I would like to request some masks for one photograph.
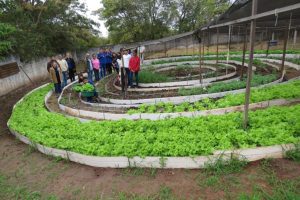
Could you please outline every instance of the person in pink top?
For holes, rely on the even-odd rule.
[[[95,81],[99,81],[100,80],[99,73],[100,66],[100,62],[96,55],[94,53],[92,56],[92,64],[95,77]]]

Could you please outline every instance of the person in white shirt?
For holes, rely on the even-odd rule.
[[[145,46],[143,45],[138,47],[138,52],[140,55],[141,64],[142,64],[144,60]]]
[[[123,53],[124,68],[126,73],[127,79],[127,86],[131,85],[130,84],[130,80],[129,79],[131,71],[129,69],[129,62],[131,57],[132,56],[128,54],[128,50],[124,50]]]
[[[62,87],[63,89],[67,84],[67,79],[68,69],[68,65],[65,59],[63,59],[62,55],[58,55],[58,57],[57,61],[60,66],[60,67],[62,71],[63,78]]]

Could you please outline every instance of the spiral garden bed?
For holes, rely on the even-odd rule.
[[[97,87],[100,92],[101,102],[97,103],[88,103],[72,90],[74,82],[67,86],[57,101],[53,96],[52,85],[45,85],[32,91],[16,104],[8,124],[11,131],[15,136],[25,143],[36,147],[39,151],[48,155],[57,156],[89,166],[121,168],[132,166],[141,167],[168,168],[199,168],[204,167],[206,162],[212,161],[221,157],[228,158],[232,155],[252,161],[268,157],[281,158],[285,151],[294,148],[292,144],[300,140],[300,117],[300,80],[291,76],[288,81],[282,82],[283,78],[276,75],[279,63],[262,58],[263,66],[256,65],[256,75],[267,78],[267,73],[271,71],[275,73],[274,77],[269,77],[267,81],[259,81],[253,85],[250,109],[250,117],[251,125],[247,131],[242,128],[244,92],[242,81],[238,81],[241,67],[239,60],[229,60],[226,67],[222,78],[210,77],[211,81],[200,84],[199,80],[189,80],[183,85],[177,81],[173,81],[174,85],[159,85],[136,88],[128,92],[127,97],[123,98],[114,74],[102,80]],[[154,65],[154,71],[162,72],[174,69],[173,63]],[[299,65],[288,63],[287,70],[298,74]],[[208,71],[218,71],[217,66],[207,66]],[[191,95],[183,96],[178,96],[179,90],[184,91]],[[206,64],[216,63],[216,60],[208,60]],[[192,69],[196,61],[189,61]],[[178,77],[184,74],[174,74]],[[232,71],[228,70],[231,64]],[[140,100],[135,98],[141,96]]]

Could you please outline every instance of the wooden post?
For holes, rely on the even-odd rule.
[[[247,46],[247,23],[245,26],[244,36],[243,49],[242,64],[242,66],[240,78],[241,80],[243,77],[244,73],[245,57]]]
[[[249,57],[248,72],[246,89],[245,100],[244,119],[244,128],[245,130],[248,126],[249,122],[249,110],[250,96],[251,88],[252,70],[253,61],[254,49],[255,38],[256,24],[256,19],[252,19],[251,21],[250,34],[250,48]],[[253,0],[252,3],[252,16],[256,15],[257,11],[257,0]]]
[[[207,54],[209,54],[210,40],[210,30],[208,26],[207,33]]]
[[[185,39],[186,51],[186,55],[188,55],[188,41],[186,37]]]
[[[205,34],[203,30],[202,34],[203,32],[202,36],[203,36],[201,41],[202,43],[202,64],[204,64],[204,60],[205,48],[204,40]]]
[[[200,76],[200,83],[201,85],[203,81],[202,80],[202,66],[201,51],[201,42],[199,39],[199,70],[200,74],[199,72]]]
[[[216,55],[216,69],[218,66],[218,64],[219,60],[218,62],[219,56],[219,28],[217,28],[217,40]]]
[[[226,63],[228,64],[230,57],[230,53],[231,39],[231,25],[228,26],[229,28],[228,32],[229,30],[228,37],[229,37],[228,40],[228,45],[227,54]],[[228,68],[226,64],[226,76],[228,73]]]
[[[127,96],[127,88],[126,79],[126,75],[124,71],[124,62],[123,53],[124,49],[122,47],[121,56],[121,60],[122,64],[121,71],[121,81],[123,96],[124,100]]]
[[[280,69],[281,77],[283,77],[285,69],[284,65],[285,66],[286,51],[287,47],[288,36],[289,26],[287,25],[285,29],[284,40],[283,52],[282,59],[281,67]]]
[[[167,57],[167,51],[166,42],[164,42],[164,49],[165,57]]]
[[[297,42],[297,29],[295,29],[294,32],[293,45],[293,47],[294,49]]]

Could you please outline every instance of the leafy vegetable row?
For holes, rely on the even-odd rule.
[[[191,112],[195,111],[211,109],[242,105],[244,104],[245,96],[242,92],[242,94],[236,94],[228,95],[224,97],[217,100],[205,98],[205,99],[191,104],[186,102],[182,104],[176,105],[169,103],[160,103],[153,105],[149,105],[143,104],[137,109],[131,109],[127,112],[130,114],[139,113],[162,113],[183,112],[187,111]],[[270,100],[284,98],[282,99],[300,98],[300,80],[297,80],[286,84],[276,85],[269,87],[265,88],[253,89],[251,92],[251,103],[255,103]]]
[[[182,96],[196,95],[201,94],[215,93],[240,89],[245,88],[246,88],[246,79],[245,79],[241,81],[238,80],[225,83],[219,82],[221,83],[215,83],[207,87],[208,88],[202,87],[197,87],[188,89],[182,88],[179,89],[178,94]],[[253,87],[269,83],[275,81],[276,79],[277,78],[275,74],[265,75],[265,76],[257,74],[258,75],[254,75],[251,84],[252,88]]]
[[[94,90],[94,86],[89,83],[87,83],[82,85],[78,84],[77,84],[73,86],[73,90],[76,92],[93,92]]]
[[[157,121],[149,121],[145,120],[133,121],[124,120],[118,121],[109,121],[82,123],[75,119],[67,118],[60,114],[48,112],[44,106],[44,97],[51,88],[50,86],[34,92],[25,98],[24,101],[17,105],[9,122],[11,128],[31,139],[33,141],[51,147],[68,150],[88,155],[107,156],[191,156],[212,154],[216,150],[222,150],[236,148],[242,148],[296,142],[300,136],[300,105],[296,105],[289,107],[275,107],[264,110],[259,110],[254,112],[250,112],[250,128],[246,131],[242,129],[242,113],[235,113],[219,116],[214,116],[191,118],[183,118],[169,119]],[[290,87],[286,93],[293,91]],[[299,81],[295,86],[299,87]]]

